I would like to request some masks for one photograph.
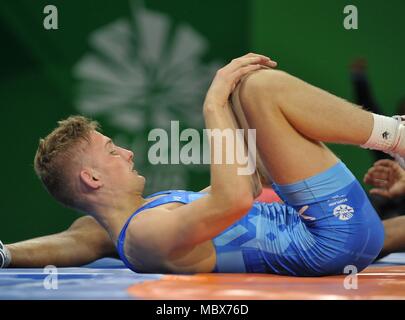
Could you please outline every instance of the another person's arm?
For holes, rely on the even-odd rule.
[[[384,240],[384,245],[382,250],[377,259],[379,259],[389,254],[396,252],[405,252],[405,216],[400,216],[398,217],[391,218],[383,221],[385,237]]]
[[[372,93],[371,86],[370,86],[366,72],[367,67],[367,63],[365,59],[361,59],[354,60],[351,66],[351,78],[353,86],[356,104],[362,106],[371,112],[379,114],[383,114]]]
[[[367,60],[359,58],[355,60],[351,65],[351,78],[355,99],[355,103],[372,112],[378,114],[384,114],[381,109],[373,95],[372,91],[367,74]],[[371,150],[376,160],[389,158],[388,155],[380,151],[375,150]]]
[[[364,182],[374,187],[369,193],[380,195],[389,198],[395,198],[405,195],[405,172],[396,161],[388,160],[380,160],[374,163],[373,165],[364,176]],[[391,253],[405,251],[405,215],[385,220],[383,222],[385,235],[384,244],[382,251],[377,259],[379,259]]]
[[[16,267],[20,268],[29,267],[43,267],[49,265],[53,265],[63,267],[68,267],[78,266],[89,263],[101,258],[109,256],[116,256],[115,247],[107,232],[101,227],[95,219],[89,216],[78,218],[69,229],[60,233],[28,240],[6,245],[11,254],[11,263],[8,267]]]

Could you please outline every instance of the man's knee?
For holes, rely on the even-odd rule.
[[[248,108],[252,107],[259,108],[264,105],[268,108],[279,107],[279,103],[271,103],[276,101],[287,91],[291,81],[291,76],[287,73],[283,71],[271,69],[264,70],[260,70],[249,75],[242,80],[240,90],[239,97],[242,104]]]

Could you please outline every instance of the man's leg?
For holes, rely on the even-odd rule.
[[[347,265],[355,265],[360,271],[370,264],[380,252],[383,244],[383,227],[377,214],[370,204],[362,187],[352,174],[321,141],[362,145],[368,140],[373,131],[374,115],[355,107],[348,102],[280,71],[267,70],[253,73],[241,83],[239,96],[244,115],[250,128],[256,128],[257,146],[266,167],[275,183],[275,188],[286,204],[286,210],[293,208],[297,214],[278,212],[276,217],[278,225],[276,229],[286,230],[287,236],[279,235],[269,247],[271,252],[283,252],[277,259],[286,259],[285,263],[298,274],[311,275],[340,274]],[[287,238],[295,244],[288,248],[299,248],[291,252],[284,251],[279,247]],[[269,230],[274,230],[269,223]],[[273,245],[277,250],[272,249]]]
[[[369,139],[373,129],[374,121],[371,113],[361,109],[346,101],[284,72],[275,70],[264,70],[252,74],[243,81],[240,86],[239,98],[247,121],[250,127],[257,129],[257,145],[267,168],[275,182],[281,184],[287,184],[310,177],[331,167],[338,161],[334,154],[320,142],[329,142],[362,145]]]

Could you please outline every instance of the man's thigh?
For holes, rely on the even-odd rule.
[[[260,155],[259,164],[262,161],[273,181],[280,184],[286,184],[295,182],[315,175],[326,170],[337,163],[338,159],[323,143],[309,139],[296,130],[287,120],[283,114],[281,109],[271,104],[275,103],[268,100],[268,95],[261,95],[256,89],[254,96],[249,90],[248,82],[251,76],[245,79],[235,90],[232,96],[232,102],[234,114],[237,119],[240,126],[244,129],[251,128],[256,129],[256,145]]]

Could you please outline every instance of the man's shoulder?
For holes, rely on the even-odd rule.
[[[138,269],[144,272],[154,270],[163,270],[164,266],[175,246],[178,227],[178,222],[173,216],[169,217],[171,211],[164,207],[157,207],[153,208],[147,209],[132,219],[127,229],[125,244],[127,256],[133,265]]]
[[[176,218],[173,214],[171,210],[164,206],[157,206],[157,207],[145,209],[131,219],[126,232],[127,240],[137,247],[143,248],[152,246],[161,245],[162,236],[166,234],[172,234],[171,229],[176,228],[178,223]]]

